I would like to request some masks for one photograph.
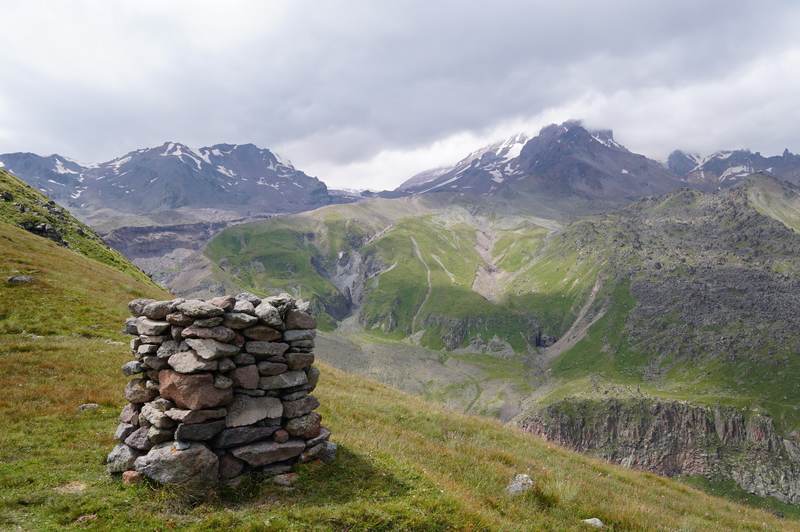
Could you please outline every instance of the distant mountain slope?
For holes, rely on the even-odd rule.
[[[149,213],[184,208],[209,208],[232,211],[244,216],[274,212],[292,212],[317,207],[334,201],[321,181],[302,172],[270,151],[251,144],[219,144],[194,151],[181,143],[167,142],[160,146],[136,150],[101,164],[84,166],[59,155],[44,157],[29,153],[0,154],[0,163],[36,188],[46,193],[63,205],[82,211],[94,211],[104,208],[132,213]]]
[[[118,252],[111,248],[90,228],[77,220],[65,209],[5,170],[0,168],[0,221],[22,228],[31,233],[48,239],[63,247],[68,248],[89,258],[121,271],[146,284],[154,286],[147,276]]]
[[[524,205],[525,201],[538,205],[550,198],[560,201],[596,202],[595,210],[611,205],[620,205],[640,197],[665,193],[685,185],[660,164],[641,155],[633,153],[615,141],[610,130],[587,130],[579,121],[569,121],[559,125],[551,125],[542,129],[538,136],[529,139],[524,135],[516,135],[507,140],[474,152],[451,168],[433,170],[415,176],[401,185],[398,190],[419,194],[437,193],[453,195],[469,195],[503,199],[517,205]]]
[[[793,154],[787,149],[779,156],[764,156],[760,153],[747,150],[719,151],[707,156],[702,156],[677,150],[670,154],[667,165],[670,170],[693,186],[710,190],[732,186],[753,173],[764,173],[800,185],[800,155]]]

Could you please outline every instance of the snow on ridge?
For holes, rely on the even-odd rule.
[[[53,169],[56,173],[61,174],[78,174],[78,172],[67,168],[63,165],[63,161],[57,158],[56,159],[56,163]]]
[[[233,171],[229,169],[222,165],[217,165],[216,168],[219,172],[228,177],[232,178],[237,176],[236,172]]]

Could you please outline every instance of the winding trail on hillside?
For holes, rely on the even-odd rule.
[[[603,284],[601,278],[598,277],[593,287],[589,296],[577,315],[575,320],[567,332],[552,345],[546,348],[543,353],[543,357],[542,361],[543,365],[547,365],[564,352],[570,349],[585,337],[590,327],[601,318],[605,315],[607,309],[605,304],[595,315],[589,317],[587,315],[595,301],[598,293]]]
[[[412,319],[412,325],[411,330],[413,334],[416,330],[416,323],[421,311],[427,302],[431,294],[432,289],[431,276],[431,271],[427,263],[423,257],[417,242],[413,236],[410,236],[414,249],[416,255],[426,270],[427,276],[427,292],[422,302],[418,308]]]

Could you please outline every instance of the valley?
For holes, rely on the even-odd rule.
[[[572,449],[630,467],[687,478],[711,490],[734,483],[730,493],[752,493],[750,503],[773,507],[800,502],[800,413],[797,409],[800,331],[793,309],[799,306],[800,189],[770,173],[721,178],[716,188],[677,174],[677,156],[664,168],[614,142],[611,132],[585,130],[577,121],[543,129],[539,137],[517,137],[473,154],[452,167],[414,177],[392,197],[349,195],[339,202],[293,213],[211,209],[202,203],[138,212],[78,208],[77,213],[104,231],[104,240],[164,286],[180,296],[204,296],[248,290],[260,295],[284,291],[310,301],[321,330],[317,354],[323,361],[355,378],[372,379],[459,412],[490,417]],[[36,234],[38,221],[27,222],[18,215],[33,212],[12,199],[27,193],[4,174],[13,198],[4,202],[8,220]],[[66,212],[51,201],[34,199],[32,203],[50,227]],[[72,231],[42,228],[40,234],[61,245]],[[153,284],[103,243],[101,253]],[[84,236],[100,241],[82,224]]]

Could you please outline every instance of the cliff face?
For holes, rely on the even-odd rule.
[[[630,467],[669,476],[682,475],[699,475],[732,479],[745,490],[761,496],[771,496],[785,502],[800,503],[800,447],[797,442],[780,436],[775,430],[771,418],[753,413],[745,413],[733,408],[696,406],[681,402],[658,401],[650,399],[630,399],[588,400],[566,399],[535,412],[522,415],[515,421],[522,429],[569,448]]]

